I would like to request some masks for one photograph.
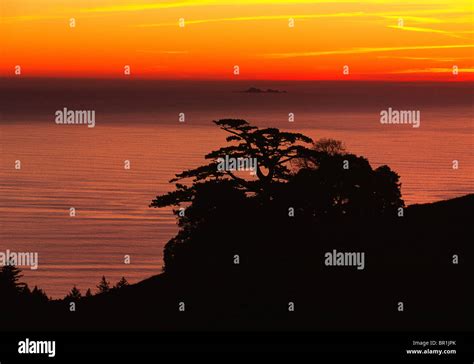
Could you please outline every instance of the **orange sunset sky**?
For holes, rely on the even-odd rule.
[[[126,77],[168,79],[277,79],[314,80],[320,79],[435,80],[458,81],[473,80],[473,2],[469,0],[427,0],[395,1],[390,0],[354,1],[258,0],[254,1],[184,0],[154,1],[146,0],[0,0],[0,71],[2,76],[15,77],[15,66],[21,66],[21,77]],[[124,65],[131,66],[131,76],[124,75]],[[239,65],[240,75],[234,75],[234,65]],[[342,74],[344,65],[349,66],[349,75]],[[453,66],[458,66],[459,75],[453,75]],[[184,27],[179,26],[179,18],[184,18]],[[294,19],[294,27],[290,27],[290,18]]]

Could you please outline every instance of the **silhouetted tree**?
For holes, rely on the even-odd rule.
[[[100,293],[104,293],[109,291],[110,289],[110,282],[107,281],[105,277],[106,276],[103,276],[98,286],[97,286],[99,294]]]
[[[82,295],[79,289],[74,285],[73,287],[66,297],[67,300],[72,300],[76,301],[82,298]]]
[[[282,132],[274,128],[259,129],[242,120],[225,120],[214,122],[222,129],[231,135],[226,138],[232,144],[207,154],[206,159],[212,160],[209,164],[177,174],[171,182],[183,181],[188,183],[176,183],[176,190],[157,197],[151,203],[151,207],[177,206],[186,208],[184,214],[176,212],[180,229],[177,235],[166,244],[164,251],[164,271],[168,273],[224,270],[228,268],[227,263],[235,251],[253,255],[255,266],[272,255],[272,262],[285,258],[289,243],[298,235],[300,241],[310,241],[323,233],[328,222],[363,221],[367,217],[395,216],[396,209],[404,205],[401,199],[399,176],[384,165],[374,170],[365,158],[347,153],[342,142],[330,139],[322,139],[313,144],[311,139],[301,134]],[[256,175],[247,177],[236,172],[218,169],[219,159],[224,159],[229,158],[257,158]],[[251,236],[242,235],[242,223],[251,232]],[[292,236],[288,236],[289,230],[294,231]]]
[[[0,293],[4,296],[18,294],[22,291],[25,286],[25,284],[18,281],[24,276],[21,273],[21,269],[16,267],[12,265],[6,265],[1,268],[0,273]]]
[[[48,298],[45,292],[41,289],[40,289],[36,286],[35,286],[31,293],[32,299],[37,302],[42,303],[48,302],[49,299]]]
[[[313,166],[309,168],[301,168],[291,181],[280,190],[280,200],[286,200],[307,216],[311,216],[317,220],[323,217],[335,218],[341,216],[355,218],[363,218],[367,216],[395,215],[398,208],[404,206],[400,191],[399,176],[387,166],[382,166],[374,170],[366,159],[352,154],[328,154],[318,152],[311,157]],[[287,196],[292,196],[288,200]]]
[[[334,140],[336,139],[321,138],[314,143],[314,147],[313,149],[318,152],[323,152],[329,154],[327,155],[343,154],[347,151],[346,150],[344,143],[342,141]]]
[[[92,297],[93,296],[90,288],[88,289],[87,290],[85,296],[86,297]]]
[[[23,287],[21,288],[20,293],[24,296],[30,296],[32,292],[31,291],[27,284],[25,283]]]
[[[321,138],[313,143],[311,150],[311,153],[305,153],[304,157],[302,158],[295,159],[293,164],[298,168],[296,169],[305,168],[316,168],[318,163],[318,156],[324,155],[329,156],[333,156],[337,155],[346,154],[346,148],[343,142],[338,140],[325,138]]]
[[[114,287],[114,288],[119,289],[129,285],[128,281],[124,278],[126,277],[122,277],[116,284]]]
[[[232,119],[224,119],[213,122],[231,135],[226,138],[227,142],[237,142],[237,144],[221,148],[206,155],[205,158],[212,160],[209,164],[177,174],[170,182],[175,182],[186,179],[192,179],[194,183],[191,187],[178,183],[176,185],[176,191],[160,196],[153,200],[150,206],[155,207],[172,206],[191,201],[199,184],[211,180],[222,182],[223,179],[232,182],[233,187],[253,194],[269,196],[271,190],[270,185],[274,183],[288,181],[292,175],[289,165],[292,160],[300,158],[308,154],[310,150],[306,145],[312,143],[312,139],[298,133],[282,132],[275,128],[260,129],[250,125],[246,120]],[[218,169],[219,160],[227,157],[232,158],[253,158],[257,159],[256,178],[244,179],[234,171]]]

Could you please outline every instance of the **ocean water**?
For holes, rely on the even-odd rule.
[[[260,126],[270,126],[306,134],[314,139],[331,138],[342,140],[348,151],[367,157],[374,167],[387,164],[401,176],[403,198],[407,204],[432,202],[474,192],[474,181],[472,84],[422,84],[266,82],[152,82],[37,80],[21,81],[4,80],[0,89],[2,117],[0,127],[0,251],[39,252],[39,270],[24,270],[24,281],[31,286],[38,285],[54,298],[62,297],[76,284],[84,293],[88,287],[94,291],[102,275],[114,283],[124,276],[133,283],[161,272],[163,246],[178,231],[172,209],[153,209],[148,206],[154,197],[174,188],[168,182],[177,172],[203,164],[206,153],[225,144],[226,135],[210,121],[221,118],[243,118]],[[55,125],[54,112],[64,107],[71,109],[91,109],[96,111],[96,125],[93,129],[83,125]],[[408,125],[381,125],[380,111],[389,107],[402,110],[420,110],[422,123],[418,129]],[[238,92],[251,86],[280,89],[288,92],[279,94],[253,94]],[[177,122],[180,112],[185,114],[185,123]],[[70,207],[76,208],[76,217],[69,217]],[[131,169],[124,169],[124,160],[130,160]],[[14,169],[16,160],[21,160],[21,170]],[[294,123],[287,120],[289,112],[295,115]],[[130,255],[130,264],[124,264],[124,255]],[[458,160],[459,168],[453,169],[453,160]]]

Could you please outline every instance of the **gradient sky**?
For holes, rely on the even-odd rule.
[[[22,76],[75,77],[121,77],[183,79],[292,79],[304,80],[327,79],[462,80],[473,80],[473,6],[471,0],[393,0],[355,1],[257,0],[253,1],[185,0],[170,1],[130,0],[113,1],[107,0],[1,0],[0,45],[0,71],[3,76],[14,76],[15,65],[21,65]],[[131,65],[131,76],[124,76],[124,65]],[[240,66],[240,76],[233,75],[234,65]],[[349,75],[343,75],[343,65],[349,65]],[[459,74],[454,77],[452,70],[454,65],[458,66]],[[296,22],[293,28],[288,27],[290,17]],[[179,28],[179,18],[184,18],[185,26]],[[75,19],[75,28],[69,27],[71,17]]]

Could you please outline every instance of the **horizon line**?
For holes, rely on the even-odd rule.
[[[224,78],[157,78],[134,76],[121,77],[93,76],[68,76],[64,77],[58,76],[45,76],[41,75],[23,76],[8,76],[0,75],[0,80],[57,80],[90,81],[94,80],[107,81],[150,81],[183,82],[339,82],[343,83],[368,82],[381,83],[379,82],[394,83],[474,83],[474,79],[462,79],[458,78],[444,79],[394,79],[388,78],[358,79],[337,79],[333,78],[327,79],[277,79],[255,78],[244,78],[240,79]]]

